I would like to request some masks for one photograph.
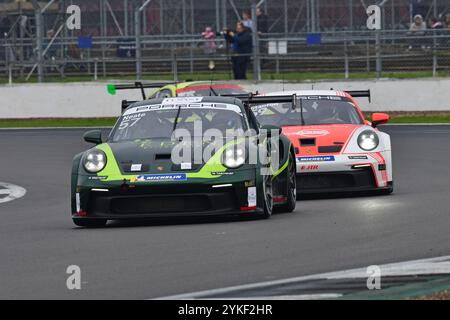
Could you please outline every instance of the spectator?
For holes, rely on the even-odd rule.
[[[445,17],[445,22],[446,28],[450,28],[450,13],[448,13]]]
[[[433,30],[439,29],[443,29],[444,27],[442,22],[435,17],[430,17],[428,21],[430,29],[435,29]]]
[[[47,50],[46,58],[47,57],[51,59],[55,58],[56,54],[56,50],[53,44],[52,46],[51,46],[47,49],[47,47],[49,46],[52,40],[55,35],[55,33],[53,29],[49,29],[47,32],[47,39],[44,40],[43,45],[43,50]]]
[[[0,16],[0,35],[2,39],[4,38],[4,34],[9,32],[11,28],[11,23],[10,19],[6,16]]]
[[[268,18],[261,7],[258,7],[256,11],[258,32],[259,36],[261,36],[268,33]],[[267,53],[267,42],[260,38],[259,41],[259,53],[262,54]],[[265,60],[262,60],[262,64],[264,67],[265,63]]]
[[[244,26],[245,27],[251,30],[253,30],[253,20],[252,22],[251,17],[248,11],[244,11],[242,14],[243,20],[242,22]]]
[[[245,80],[246,78],[247,68],[250,61],[250,56],[252,52],[253,43],[250,29],[244,26],[243,22],[238,22],[236,28],[236,33],[232,31],[226,31],[225,36],[226,40],[231,43],[234,54],[232,58],[233,67],[233,71],[235,80]]]
[[[417,37],[418,36],[424,36],[427,29],[426,23],[424,21],[422,15],[417,14],[414,18],[414,22],[411,25],[409,31],[409,35]],[[425,49],[425,45],[422,39],[415,38],[417,39],[411,39],[410,44],[408,50],[410,50],[414,47],[418,47],[419,46]]]
[[[261,35],[262,34],[268,33],[268,18],[266,14],[264,12],[262,8],[258,7],[256,12],[257,18],[257,23],[258,31]]]
[[[427,28],[422,16],[422,15],[419,14],[414,17],[414,21],[411,25],[409,31],[418,34],[424,34]]]
[[[212,29],[211,27],[206,27],[205,31],[202,33],[202,37],[205,41],[203,44],[203,49],[205,54],[210,55],[214,54],[216,52],[217,46],[216,42],[215,41],[215,34]]]

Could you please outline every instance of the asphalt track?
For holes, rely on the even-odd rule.
[[[276,215],[270,220],[234,221],[230,220],[158,222],[150,222],[130,224],[113,223],[104,229],[90,230],[77,228],[72,225],[69,207],[69,179],[72,156],[90,146],[82,141],[82,130],[42,130],[0,131],[0,181],[24,187],[28,191],[23,198],[0,204],[0,299],[120,299],[145,299],[237,285],[395,262],[450,255],[450,126],[389,126],[382,129],[392,135],[394,154],[395,193],[391,196],[304,200],[299,202],[295,213]],[[82,290],[69,291],[66,287],[66,270],[69,265],[79,265],[82,273]]]

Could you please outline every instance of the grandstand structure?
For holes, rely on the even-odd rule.
[[[350,0],[266,0],[262,5],[269,18],[269,31],[273,33],[288,32],[340,31],[345,30],[359,30],[365,27],[366,15],[365,9],[368,5],[386,2],[383,6],[384,16],[383,23],[384,29],[407,29],[413,16],[419,13],[426,17],[435,13],[441,14],[450,11],[450,3],[445,0],[390,0],[386,1]],[[250,11],[252,0],[152,0],[142,12],[142,34],[157,35],[192,34],[201,32],[205,26],[210,26],[217,30],[234,25],[244,10]],[[146,0],[56,0],[45,16],[45,29],[52,28],[64,13],[65,8],[71,4],[76,4],[81,7],[83,14],[83,33],[98,36],[102,35],[113,36],[132,35],[134,27],[134,11],[143,4]],[[30,0],[1,0],[0,5],[0,18],[9,20],[13,23],[18,16],[27,16],[32,24],[34,13],[33,5]],[[43,5],[47,2],[40,0]]]
[[[221,37],[216,37],[219,48],[214,57],[204,55],[200,33],[207,27],[211,27],[216,31],[232,28],[241,17],[243,10],[248,11],[260,1],[254,0],[0,0],[0,59],[0,72],[11,78],[29,79],[37,74],[42,82],[44,74],[64,76],[89,74],[95,76],[142,74],[169,73],[177,77],[177,73],[207,71],[208,62],[213,58],[216,62],[216,71],[229,71],[229,49]],[[263,72],[303,71],[324,72],[370,72],[381,68],[385,71],[450,70],[450,60],[447,56],[448,48],[448,32],[428,33],[423,43],[426,50],[406,51],[412,40],[405,35],[415,15],[420,14],[425,18],[444,15],[450,12],[450,2],[446,0],[266,0],[259,3],[268,16],[269,33],[259,37],[259,43],[258,62]],[[367,15],[366,10],[369,4],[379,4],[382,9],[382,29],[376,37],[374,32],[368,32],[366,26]],[[67,17],[66,8],[73,3],[80,6],[82,14],[82,30],[71,31],[63,27]],[[280,39],[286,42],[287,54],[269,54],[268,48]],[[321,44],[310,46],[307,40],[310,34],[320,34]],[[90,38],[92,45],[88,48],[80,46],[80,39]],[[38,7],[45,8],[45,14],[37,15]]]

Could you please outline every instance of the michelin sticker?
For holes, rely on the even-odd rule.
[[[187,175],[185,174],[157,174],[153,175],[144,175],[133,177],[130,182],[157,182],[176,181],[186,181],[187,179]]]
[[[331,162],[335,161],[335,157],[333,156],[317,156],[313,157],[299,157],[296,159],[300,162]]]
[[[22,187],[7,183],[0,182],[0,204],[12,201],[18,199],[26,195],[26,190]]]

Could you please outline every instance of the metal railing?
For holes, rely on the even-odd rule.
[[[309,44],[307,33],[277,34],[268,34],[258,38],[258,61],[262,75],[269,74],[275,75],[291,72],[341,73],[343,78],[349,78],[354,73],[376,73],[377,78],[388,72],[404,72],[427,71],[436,76],[442,71],[450,70],[450,30],[445,30],[428,31],[423,34],[412,34],[405,31],[393,30],[374,32],[329,32],[320,34],[320,44]],[[220,37],[215,40],[218,48],[213,54],[204,53],[203,46],[207,42],[197,35],[175,35],[171,36],[140,36],[141,55],[136,55],[136,44],[135,37],[93,37],[91,49],[79,49],[77,37],[57,37],[50,47],[46,48],[48,41],[43,44],[45,54],[42,61],[42,66],[45,75],[55,77],[87,76],[96,79],[109,76],[136,76],[140,64],[142,76],[159,75],[170,75],[177,81],[180,73],[191,74],[209,72],[210,62],[214,60],[215,72],[231,73],[230,59],[233,55],[230,46]],[[0,43],[0,71],[9,82],[30,78],[35,75],[33,71],[38,61],[38,52],[35,41],[26,38],[13,40],[4,39]],[[280,51],[273,50],[281,47]]]

